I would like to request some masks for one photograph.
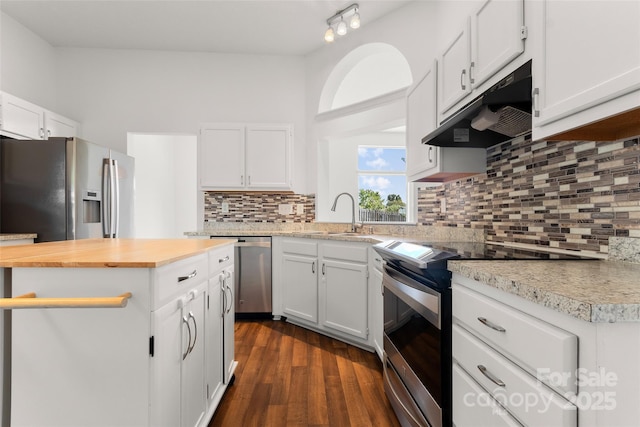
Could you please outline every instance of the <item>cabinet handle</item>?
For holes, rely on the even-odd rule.
[[[314,260],[312,263],[312,273],[315,274],[315,264],[316,264]]]
[[[533,91],[533,106],[534,114],[535,118],[540,116],[539,103],[539,88],[534,88]]]
[[[478,317],[477,319],[483,324],[488,327],[499,332],[506,332],[506,329],[482,317]]]
[[[429,146],[428,153],[428,161],[429,163],[433,163],[432,153],[433,151],[433,146]]]
[[[51,136],[51,130],[48,129],[47,132],[47,137],[50,138]]]
[[[486,377],[495,384],[501,387],[505,387],[505,383],[501,380],[496,377],[488,371],[486,367],[482,365],[477,365],[477,367],[484,376]]]
[[[44,134],[45,136],[44,129],[45,128],[40,128],[39,131],[40,138],[44,139]]]
[[[325,263],[323,263],[322,266],[322,274],[324,277],[325,273]]]
[[[226,313],[226,305],[227,307],[226,298],[227,298],[226,287],[224,284],[224,281],[221,277],[221,292],[222,296],[221,301],[222,301],[221,314],[221,318],[222,316],[223,318]]]
[[[464,83],[464,77],[466,74],[466,69],[463,69],[461,72],[460,82],[462,91],[463,90],[466,90],[466,85]]]
[[[194,271],[185,276],[179,276],[177,280],[179,282],[180,282],[193,278],[197,275],[197,270],[194,270]]]
[[[232,286],[226,285],[226,289],[230,290],[229,291],[229,306],[226,311],[226,314],[230,313],[231,309],[233,308],[233,304],[234,298],[233,291],[231,287]],[[230,274],[229,277],[230,279]]]
[[[187,325],[188,335],[188,341],[187,350],[183,353],[182,360],[186,360],[185,359],[189,353],[191,348],[191,336],[192,336],[191,332],[191,328],[187,316],[183,316],[182,318],[183,324]]]
[[[188,350],[188,354],[192,352],[196,344],[198,336],[197,322],[193,312],[190,311],[189,314],[188,321],[193,319],[194,333],[193,342]]]
[[[35,293],[33,292],[11,298],[0,298],[0,309],[46,308],[121,308],[126,307],[128,301],[133,295],[129,292],[125,293],[115,297],[88,297],[66,298],[37,298]]]
[[[472,71],[474,68],[475,67],[475,63],[473,62],[471,62],[469,70],[469,74],[470,84],[476,83],[475,82],[475,78],[474,80],[473,75]]]
[[[244,186],[244,175],[241,175],[240,177],[241,185]]]
[[[219,263],[222,263],[227,261],[231,258],[228,256],[225,257],[220,259],[219,258]]]
[[[247,177],[248,183],[246,184],[250,186],[251,184],[251,178],[249,174]]]

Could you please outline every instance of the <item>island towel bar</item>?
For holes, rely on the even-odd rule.
[[[0,298],[0,309],[48,308],[121,308],[127,305],[128,299],[132,297],[132,293],[128,292],[115,297],[88,297],[66,298],[37,298],[35,293],[29,293],[12,298]]]

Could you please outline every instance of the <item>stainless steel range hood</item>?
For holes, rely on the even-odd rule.
[[[531,60],[503,79],[462,109],[455,113],[441,124],[437,129],[425,136],[422,140],[423,144],[445,147],[465,147],[486,148],[509,140],[517,136],[531,132],[532,125],[531,117],[532,97]]]

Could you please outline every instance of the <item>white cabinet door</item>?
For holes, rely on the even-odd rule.
[[[421,139],[437,127],[436,97],[437,89],[436,82],[437,64],[435,60],[433,65],[411,90],[407,98],[407,129],[406,133],[407,163],[407,175],[410,181],[416,181],[429,175],[426,172],[437,166],[437,151],[438,147],[422,144]]]
[[[470,81],[472,88],[477,87],[505,66],[524,51],[524,38],[526,34],[523,29],[524,21],[524,0],[485,0],[481,7],[472,15],[471,24],[471,52]]]
[[[234,267],[228,267],[223,272],[222,293],[223,303],[223,345],[224,349],[223,354],[223,380],[224,384],[230,384],[236,365],[234,358],[235,353],[234,348],[235,345],[234,332],[235,312],[234,293],[233,294],[235,279]]]
[[[640,54],[640,1],[596,1],[582,2],[577,9],[573,2],[546,1],[542,4],[539,35],[536,39],[533,64],[534,94],[534,139],[542,138],[622,112],[621,108],[637,108],[640,104]],[[633,95],[622,104],[605,108],[593,115],[589,115],[589,109],[610,101],[619,102],[626,93]],[[545,130],[546,125],[567,117],[566,124],[557,124]]]
[[[368,288],[367,265],[358,263],[328,259],[322,259],[322,287],[323,293],[322,298],[324,302],[323,325],[365,340],[368,336]]]
[[[372,296],[370,318],[370,332],[372,335],[373,346],[380,359],[383,360],[383,340],[385,308],[383,301],[383,285],[382,260],[379,254],[371,248],[370,267],[371,272],[369,285]]]
[[[289,254],[285,253],[282,257],[282,261],[283,313],[309,322],[318,323],[318,290],[317,275],[318,265],[317,258],[313,257]]]
[[[154,349],[151,361],[152,378],[151,395],[151,407],[155,408],[150,412],[151,425],[162,427],[172,427],[181,425],[180,415],[181,411],[181,367],[183,351],[187,348],[182,326],[182,310],[177,301],[172,301],[152,313],[152,322],[154,326]]]
[[[221,125],[209,125],[201,129],[199,144],[199,172],[200,186],[221,189],[242,189],[245,185],[244,163],[245,159],[245,133],[244,126],[238,125]]]
[[[6,93],[1,93],[1,124],[2,130],[30,139],[44,139],[44,109],[38,106]]]
[[[78,130],[78,125],[76,122],[50,111],[44,111],[44,120],[47,138],[54,137],[73,137],[77,136]]]
[[[470,21],[468,18],[465,25],[456,35],[453,39],[446,47],[440,57],[438,63],[438,110],[440,114],[445,113],[455,104],[471,92],[471,86],[469,78],[468,69],[471,59]]]
[[[222,285],[224,278],[224,274],[220,273],[210,279],[208,289],[207,313],[205,331],[206,336],[205,341],[205,351],[206,357],[205,368],[207,399],[210,405],[212,404],[222,386],[223,380],[223,363],[222,316],[223,312],[222,301]]]
[[[281,188],[286,189],[291,188],[291,157],[290,153],[292,129],[288,126],[256,125],[251,125],[246,128],[246,182],[247,186],[254,189],[269,188]]]
[[[182,340],[187,347],[183,347],[181,373],[181,427],[197,427],[204,416],[206,408],[205,373],[205,332],[206,282],[188,293],[188,302],[183,306],[181,319],[183,335],[186,327],[188,341]]]

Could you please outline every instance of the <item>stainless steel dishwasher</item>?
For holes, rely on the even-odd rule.
[[[237,239],[234,252],[235,284],[235,307],[236,317],[248,317],[272,314],[272,260],[271,237],[235,237],[224,237]]]

